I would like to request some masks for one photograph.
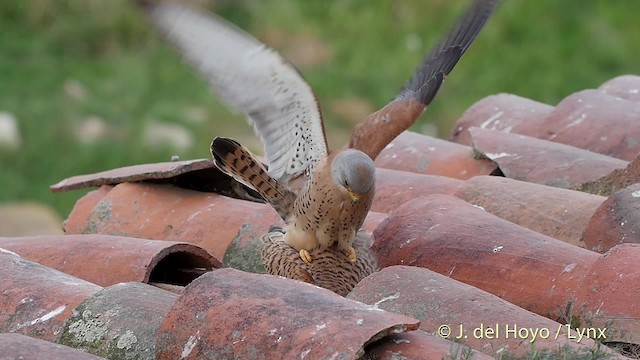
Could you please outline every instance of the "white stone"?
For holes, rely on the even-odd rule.
[[[194,143],[194,138],[191,132],[186,128],[178,124],[165,122],[155,121],[148,124],[144,130],[143,141],[145,145],[153,148],[168,147],[183,151],[190,149]]]
[[[16,118],[13,114],[6,112],[0,112],[0,148],[4,148],[13,150],[17,150],[20,146],[22,142],[21,134],[20,133]]]

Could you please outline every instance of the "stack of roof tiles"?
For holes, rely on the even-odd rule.
[[[459,120],[447,141],[406,131],[389,145],[377,159],[377,195],[364,228],[373,232],[381,270],[362,280],[345,298],[310,284],[263,274],[259,237],[281,221],[268,205],[224,196],[229,181],[208,159],[133,166],[67,179],[51,187],[55,192],[91,186],[98,188],[79,199],[64,225],[67,236],[0,238],[0,358],[36,358],[45,353],[68,359],[112,358],[167,359],[235,358],[250,359],[289,358],[312,359],[346,358],[393,359],[488,358],[506,355],[526,356],[534,351],[596,351],[594,338],[630,355],[640,346],[640,246],[639,166],[640,138],[640,76],[623,76],[608,81],[598,89],[581,91],[566,98],[555,107],[512,95],[490,96],[473,105]],[[450,326],[449,340],[442,338],[444,325]],[[604,345],[598,351],[620,355]]]

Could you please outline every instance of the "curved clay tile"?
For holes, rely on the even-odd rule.
[[[479,175],[488,175],[494,172],[497,168],[495,164],[488,160],[475,158],[473,151],[470,147],[420,134],[409,131],[405,131],[384,148],[376,160],[376,165],[379,167],[423,174],[444,176],[464,180]]]
[[[549,105],[515,95],[509,94],[498,94],[483,98],[470,107],[455,124],[448,139],[470,147],[472,143],[467,129],[475,127],[502,132],[520,134],[540,138],[544,136],[544,130],[541,125],[545,118],[553,111],[554,107]]]
[[[0,299],[0,332],[16,332],[52,342],[58,342],[65,322],[79,303],[102,288],[99,286],[30,261],[24,259],[8,250],[0,248],[0,287],[2,295]]]
[[[134,281],[185,285],[204,272],[221,267],[221,263],[203,249],[191,244],[166,241],[156,241],[136,238],[93,234],[76,235],[0,238],[0,247],[13,251],[30,260],[102,286],[107,286],[122,282]]]
[[[586,339],[579,341],[569,339],[566,326],[521,308],[494,295],[424,268],[409,266],[391,266],[371,275],[359,283],[348,297],[369,304],[375,304],[385,310],[403,314],[421,320],[420,328],[428,333],[439,334],[443,325],[448,326],[449,333],[447,339],[458,342],[491,356],[504,357],[508,354],[516,358],[526,357],[532,351],[555,350],[567,345],[575,351],[588,352],[595,344],[594,340]],[[558,337],[549,336],[545,338],[538,336],[535,340],[533,335],[520,337],[506,335],[507,331],[519,328],[544,329],[555,334],[560,329]]]
[[[19,360],[59,359],[72,360],[98,360],[104,358],[89,354],[83,351],[71,348],[63,345],[57,344],[27,336],[15,333],[0,333],[0,359],[5,359],[10,360],[14,359]]]
[[[634,244],[619,245],[603,255],[556,240],[501,219],[450,195],[430,195],[413,200],[396,210],[374,233],[375,242],[372,248],[378,255],[380,266],[405,265],[424,267],[494,294],[518,306],[562,323],[572,320],[598,328],[607,328],[607,341],[617,341],[640,344],[640,307],[630,299],[640,297],[640,248]]]
[[[496,176],[478,176],[464,182],[458,189],[454,195],[469,203],[480,207],[488,212],[506,220],[551,237],[581,247],[585,247],[582,234],[594,212],[606,198],[577,191],[558,188]]]
[[[625,161],[571,146],[521,135],[506,133],[473,127],[469,130],[472,140],[474,149],[478,154],[495,162],[504,176],[508,178],[563,188],[572,188],[585,182],[595,180],[610,173],[615,170],[626,167],[628,163]]]
[[[602,84],[598,89],[604,93],[634,102],[640,102],[640,76],[634,75],[623,75],[614,78]]]
[[[155,359],[157,334],[161,323],[178,296],[172,293],[149,285],[135,282],[117,284],[97,292],[80,303],[66,323],[59,343],[69,346],[109,359],[131,359],[150,360]]]
[[[220,358],[277,358],[290,359],[307,358],[311,359],[336,358],[354,359],[363,355],[365,346],[388,335],[417,329],[419,323],[415,320],[402,315],[382,311],[378,308],[339,296],[330,291],[305,283],[264,274],[254,274],[232,269],[219,269],[202,276],[187,286],[182,296],[178,299],[161,326],[157,345],[157,359],[198,359],[215,355]]]

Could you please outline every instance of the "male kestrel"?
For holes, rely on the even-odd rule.
[[[353,262],[357,258],[352,244],[370,208],[375,189],[375,168],[373,160],[387,144],[414,122],[434,98],[443,81],[473,41],[496,6],[498,0],[474,0],[473,5],[457,25],[429,55],[415,73],[412,79],[389,104],[371,115],[355,129],[347,149],[329,151],[318,103],[310,87],[295,68],[275,51],[235,26],[212,14],[206,15],[175,3],[162,2],[148,8],[151,20],[195,67],[202,73],[219,96],[233,109],[245,115],[264,145],[269,167],[268,172],[248,149],[233,140],[225,138],[215,138],[210,149],[218,167],[238,181],[256,190],[281,216],[286,223],[284,241],[298,252],[305,262],[313,261],[308,251],[336,246]],[[299,179],[307,181],[298,192],[292,190],[291,183]]]

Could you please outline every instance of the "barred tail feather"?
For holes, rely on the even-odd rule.
[[[279,213],[282,218],[286,220],[296,196],[293,192],[277,181],[269,175],[264,167],[247,148],[234,140],[228,138],[218,137],[213,140],[211,147],[211,152],[217,167],[223,172],[234,178],[237,181],[255,190]]]

